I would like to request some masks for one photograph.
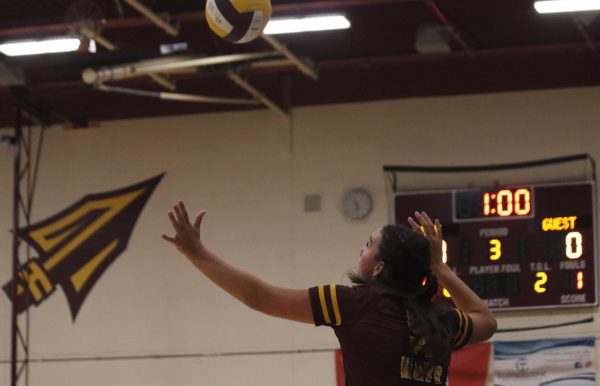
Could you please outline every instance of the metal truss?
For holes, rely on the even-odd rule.
[[[28,286],[28,278],[21,268],[31,257],[32,249],[22,241],[17,230],[30,224],[37,175],[46,124],[36,113],[34,109],[26,105],[25,101],[17,95],[16,100],[15,113],[14,134],[2,136],[2,143],[11,146],[14,152],[14,166],[12,248],[12,285],[4,288],[11,299],[17,299],[18,283]],[[11,318],[11,386],[29,385],[29,342],[30,320],[29,311],[18,312],[16,302],[12,301]]]

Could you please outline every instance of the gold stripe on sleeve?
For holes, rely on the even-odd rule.
[[[336,326],[340,326],[342,322],[340,313],[339,306],[337,299],[336,285],[331,285],[330,288],[331,297],[332,301],[333,309],[336,321]]]
[[[463,319],[463,315],[461,313],[458,309],[453,310],[455,311],[458,317],[458,328],[453,338],[453,345],[457,346],[456,345],[458,344],[459,336],[461,335],[462,331],[462,327],[464,323]]]
[[[461,332],[460,336],[458,340],[458,345],[462,345],[463,342],[466,337],[467,333],[469,329],[469,321],[468,316],[463,313],[462,311],[458,310],[457,310],[461,316],[461,320],[462,322],[460,328]]]
[[[325,299],[324,286],[319,284],[318,289],[319,297],[322,310],[325,321],[327,324],[331,324],[331,320],[327,308]]]

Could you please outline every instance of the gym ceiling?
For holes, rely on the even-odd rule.
[[[590,86],[600,84],[600,57],[599,53],[600,21],[594,13],[539,15],[530,0],[285,0],[272,2],[273,18],[296,17],[336,13],[344,14],[352,24],[351,29],[273,36],[296,58],[317,72],[316,80],[302,73],[294,61],[283,55],[253,60],[204,65],[173,72],[160,73],[89,84],[81,79],[85,69],[121,68],[125,65],[159,59],[168,62],[245,54],[277,52],[271,43],[262,39],[243,45],[228,44],[210,32],[204,18],[204,2],[196,0],[137,0],[178,30],[174,37],[124,0],[0,0],[0,42],[46,38],[70,34],[86,35],[80,26],[84,25],[114,48],[96,44],[96,53],[89,52],[89,43],[83,43],[78,52],[32,56],[10,57],[0,55],[0,127],[13,126],[15,101],[19,97],[49,122],[85,128],[100,120],[264,108],[263,104],[249,106],[164,100],[154,96],[165,93],[223,98],[252,98],[248,91],[231,79],[232,72],[283,111],[299,106],[404,98]],[[145,92],[150,96],[139,96],[98,89],[101,85]],[[160,46],[175,53],[161,54]]]

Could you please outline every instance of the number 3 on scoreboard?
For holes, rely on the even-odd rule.
[[[539,279],[534,283],[534,288],[535,292],[539,293],[543,293],[546,292],[545,284],[547,283],[548,279],[547,274],[544,272],[537,272],[535,277]]]
[[[501,244],[500,240],[496,239],[490,239],[489,242],[490,248],[489,250],[490,254],[489,258],[493,261],[498,260],[501,256]]]

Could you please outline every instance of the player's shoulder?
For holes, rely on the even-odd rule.
[[[436,314],[440,317],[447,317],[455,319],[463,317],[466,313],[458,308],[454,307],[454,306],[442,301],[436,300],[432,300],[432,308]]]
[[[473,323],[469,315],[463,311],[446,303],[438,301],[434,301],[432,304],[434,310],[438,317],[450,330],[452,338],[452,344],[454,350],[464,347],[469,341],[472,334],[473,327]]]
[[[353,297],[363,298],[376,297],[381,295],[386,291],[380,286],[369,284],[350,285],[332,284],[322,284],[311,288],[311,292],[317,293],[323,295],[341,296],[355,298]]]
[[[309,296],[314,319],[316,325],[321,325],[340,326],[358,320],[366,312],[376,306],[382,292],[379,288],[370,284],[349,286],[345,285],[331,284],[323,284],[309,288]]]
[[[447,313],[450,312],[455,309],[455,308],[450,305],[447,303],[439,300],[434,297],[434,299],[432,299],[432,307],[435,313],[439,315],[442,315]]]
[[[346,293],[353,296],[369,298],[370,297],[374,298],[378,298],[384,295],[388,294],[388,292],[384,286],[380,285],[376,282],[371,283],[363,284],[357,284],[349,286],[345,285],[341,285],[337,286],[338,290]]]

